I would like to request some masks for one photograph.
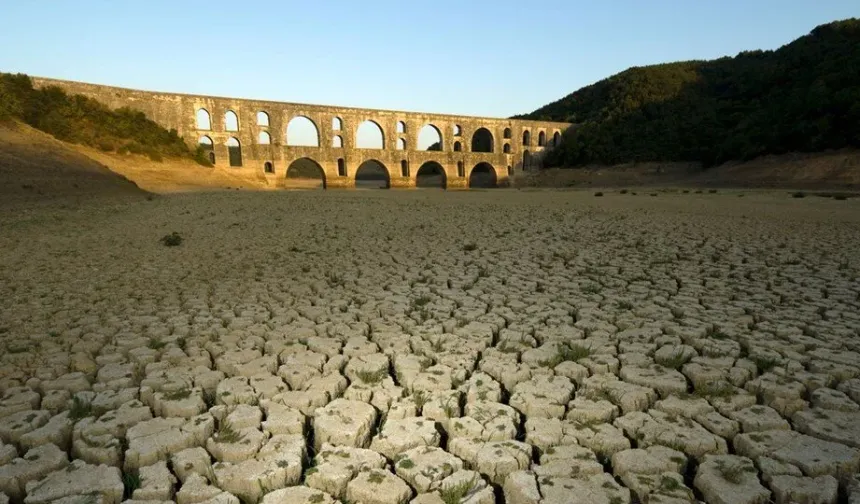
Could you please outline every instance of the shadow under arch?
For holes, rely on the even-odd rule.
[[[495,168],[490,163],[482,162],[474,166],[470,172],[468,184],[470,188],[493,188],[498,187],[498,179]]]
[[[326,189],[327,185],[325,173],[322,167],[315,160],[305,157],[294,160],[288,167],[285,176],[285,187],[297,189]]]
[[[435,161],[428,161],[421,165],[421,166],[416,173],[416,187],[421,188],[438,188],[445,189],[447,186],[447,178],[446,173],[442,165]]]
[[[381,162],[375,159],[368,159],[360,164],[355,173],[356,188],[361,188],[384,189],[390,188],[390,181],[391,177],[388,168]]]

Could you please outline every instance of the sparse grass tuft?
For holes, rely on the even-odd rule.
[[[655,357],[655,362],[659,365],[663,367],[678,370],[689,361],[690,357],[686,353],[679,349],[673,352],[667,357],[659,359]]]
[[[739,462],[727,462],[723,460],[719,460],[717,463],[717,468],[724,480],[737,485],[743,481],[743,475],[747,470],[746,466]]]
[[[419,390],[414,392],[412,397],[417,409],[419,414],[423,408],[429,400],[429,396],[427,394],[424,390]]]
[[[600,191],[594,193],[595,198],[596,197],[602,197],[604,195],[603,192],[598,192]]]
[[[188,388],[181,389],[163,392],[162,396],[164,400],[173,401],[182,400],[187,398],[191,396],[192,391]]]
[[[78,396],[73,396],[72,403],[68,416],[70,420],[75,421],[91,416],[93,416],[93,409],[91,403],[82,399]]]
[[[767,373],[779,364],[779,359],[773,357],[761,355],[750,356],[750,361],[754,362],[760,374]]]
[[[397,465],[402,468],[407,470],[415,467],[415,463],[410,459],[409,458],[405,458],[400,461],[399,461]]]
[[[793,198],[803,198],[807,195],[802,191],[796,191],[798,192],[793,192],[792,195]]]
[[[388,376],[388,372],[385,368],[377,371],[371,371],[363,370],[356,372],[356,377],[363,382],[367,384],[375,384],[381,382],[384,378]]]
[[[226,420],[221,421],[218,431],[213,436],[216,442],[229,444],[238,443],[242,441],[245,437],[239,431],[235,429],[229,421],[225,419]]]
[[[717,381],[715,382],[708,382],[700,387],[696,387],[693,393],[695,396],[704,398],[711,397],[728,397],[736,393],[735,388],[730,383],[723,381]]]
[[[477,248],[477,244],[471,242],[463,245],[463,251],[468,252],[475,251]]]
[[[128,472],[123,471],[121,477],[123,483],[124,489],[124,495],[123,493],[125,499],[131,499],[135,490],[139,489],[141,485],[141,480],[139,475],[136,471],[132,471]]]
[[[445,504],[460,504],[463,499],[474,489],[476,483],[474,475],[470,480],[467,480],[452,486],[444,487],[440,489],[440,496]]]
[[[385,475],[378,471],[373,471],[368,477],[368,482],[376,484],[381,484],[385,479]]]

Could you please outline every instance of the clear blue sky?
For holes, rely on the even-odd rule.
[[[144,89],[362,107],[504,117],[529,111],[630,66],[689,59],[711,59],[749,49],[774,49],[810,31],[814,26],[834,20],[860,16],[860,0],[563,0],[540,2],[521,0],[404,0],[208,1],[186,0],[0,0],[0,70]]]

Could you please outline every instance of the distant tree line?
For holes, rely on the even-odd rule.
[[[547,153],[545,166],[572,166],[650,161],[696,161],[708,166],[732,160],[746,160],[764,155],[792,152],[809,152],[860,146],[860,19],[849,19],[819,26],[810,33],[774,51],[749,51],[711,61],[691,61],[632,68],[582,89],[530,113],[515,118],[572,122],[578,125],[564,133],[562,146]]]
[[[203,164],[210,164],[202,149],[191,150],[174,129],[168,130],[146,117],[144,113],[126,107],[113,110],[96,100],[80,95],[70,95],[58,86],[49,86],[39,89],[34,88],[30,78],[23,74],[0,73],[0,120],[18,119],[61,140],[93,147],[106,151],[142,154],[159,161],[166,157],[191,157]]]

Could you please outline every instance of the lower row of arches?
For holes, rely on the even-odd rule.
[[[309,187],[327,188],[327,181],[325,171],[317,162],[309,158],[301,158],[292,162],[287,168],[285,176],[288,187]],[[358,166],[354,176],[357,188],[391,188],[391,176],[389,171],[380,161],[368,160]],[[420,188],[448,188],[448,176],[443,166],[436,161],[429,161],[420,165],[415,173],[416,186]],[[498,186],[498,179],[495,168],[490,163],[482,162],[474,166],[468,173],[468,187],[479,188],[490,188]],[[400,167],[400,177],[411,178],[412,170],[408,162],[403,160]],[[338,163],[338,176],[343,177],[350,176],[342,159]],[[457,167],[457,176],[464,179],[467,175],[464,164],[460,162]],[[264,169],[270,173],[274,172],[271,162],[265,162]],[[508,168],[508,175],[512,169]]]

